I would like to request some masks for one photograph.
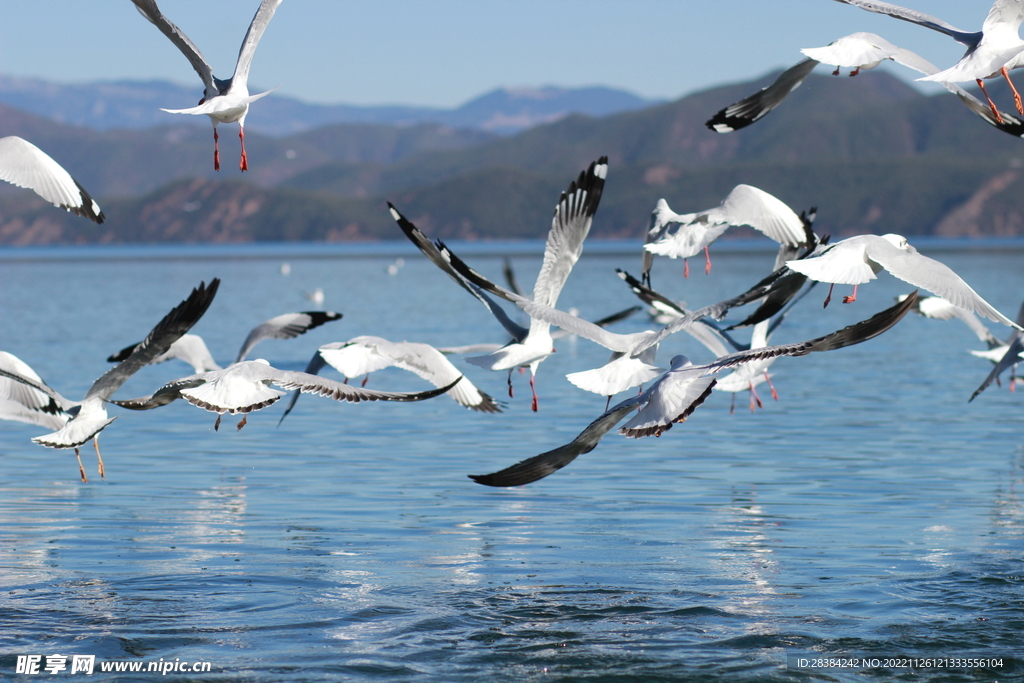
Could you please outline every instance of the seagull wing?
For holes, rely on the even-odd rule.
[[[801,245],[805,240],[804,223],[796,213],[786,204],[772,195],[758,188],[743,183],[735,187],[723,201],[720,206],[703,213],[709,223],[726,223],[732,226],[750,226],[779,243],[794,247]]]
[[[155,0],[132,0],[139,12],[159,29],[186,57],[202,80],[208,97],[218,92],[212,69],[197,47],[175,24],[165,17],[158,7]]]
[[[389,401],[408,402],[419,401],[439,396],[454,387],[462,379],[461,375],[452,382],[436,389],[420,392],[394,392],[371,390],[297,371],[283,371],[265,365],[263,372],[266,379],[272,383],[286,390],[298,390],[304,393],[311,393],[341,401],[355,402],[366,401]]]
[[[994,308],[978,294],[951,269],[943,263],[920,254],[914,247],[908,244],[902,249],[892,244],[882,237],[866,236],[875,238],[866,241],[865,253],[867,258],[875,262],[896,277],[942,297],[954,305],[1017,329],[1021,327]]]
[[[68,172],[49,156],[31,143],[17,136],[0,137],[0,179],[21,187],[30,189],[50,203],[77,215],[85,217],[97,223],[104,223],[105,216],[99,206],[85,190]]]
[[[247,85],[248,76],[255,49],[281,1],[282,0],[262,0],[260,5],[249,27],[241,45],[232,79],[232,85]]]
[[[448,386],[462,376],[456,367],[435,348],[427,344],[414,342],[396,342],[380,339],[377,343],[381,352],[391,357],[396,367],[412,372],[437,387]],[[501,407],[492,397],[478,389],[468,378],[463,377],[448,393],[450,397],[461,405],[475,411],[492,413],[501,412]]]
[[[503,309],[483,291],[466,281],[464,277],[457,272],[450,261],[433,242],[428,239],[412,222],[407,219],[389,202],[388,207],[393,217],[409,240],[419,248],[423,254],[448,275],[458,284],[482,303],[516,341],[520,341],[527,336],[528,330],[510,319]]]
[[[802,83],[818,63],[815,59],[805,59],[785,71],[770,85],[754,94],[735,103],[721,110],[705,123],[708,128],[720,133],[727,133],[747,127],[767,114],[782,103],[786,97]]]
[[[261,341],[265,339],[289,339],[297,337],[328,322],[338,320],[343,317],[341,313],[330,311],[310,311],[279,315],[264,322],[252,329],[241,347],[235,362],[243,361],[250,351]]]
[[[68,418],[65,411],[72,407],[72,403],[50,388],[31,367],[12,354],[0,351],[0,418],[33,424],[57,430],[65,424]]]
[[[138,345],[129,357],[109,370],[96,381],[86,394],[86,399],[93,397],[107,399],[135,373],[169,348],[171,344],[192,327],[202,316],[211,304],[219,286],[219,278],[214,278],[208,287],[204,282],[192,290],[190,296],[169,312],[151,331],[144,341]]]
[[[536,281],[533,293],[533,301],[553,307],[570,272],[582,253],[584,239],[589,232],[593,218],[599,204],[608,170],[607,157],[602,157],[590,165],[562,194],[556,207],[546,244],[543,262]]]
[[[917,24],[938,32],[946,34],[955,40],[969,47],[975,47],[982,40],[983,32],[966,32],[933,16],[886,2],[878,0],[836,0],[841,2],[852,5],[871,12],[883,14],[902,20]],[[997,0],[997,4],[1002,0]]]
[[[508,487],[528,484],[550,475],[570,463],[580,455],[590,452],[595,448],[606,433],[612,429],[630,412],[636,408],[637,400],[633,398],[617,405],[600,416],[589,425],[571,442],[552,450],[527,459],[500,471],[485,475],[467,475],[479,484],[497,487]]]

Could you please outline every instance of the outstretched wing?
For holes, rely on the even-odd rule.
[[[85,190],[68,172],[49,156],[31,143],[17,136],[0,137],[0,179],[21,187],[30,189],[47,201],[76,215],[85,217],[99,224],[104,222],[105,216],[99,206]]]
[[[207,95],[218,92],[212,69],[201,53],[198,47],[172,22],[164,16],[154,0],[132,0],[139,12],[159,29],[182,53],[188,60],[204,83]]]

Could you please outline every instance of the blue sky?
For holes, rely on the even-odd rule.
[[[250,77],[251,87],[280,87],[279,92],[311,102],[366,104],[408,104],[453,107],[496,87],[606,85],[626,89],[646,97],[672,99],[713,85],[746,80],[800,60],[799,48],[818,46],[855,31],[871,31],[918,53],[944,69],[959,60],[964,49],[947,37],[917,26],[829,0],[284,0],[258,49]],[[161,79],[196,85],[197,97],[201,95],[200,81],[181,54],[125,0],[0,0],[0,74],[68,82],[123,79]],[[198,45],[220,78],[232,73],[238,47],[259,0],[159,0],[160,8]],[[966,30],[978,30],[991,4],[986,0],[907,0],[908,4]]]

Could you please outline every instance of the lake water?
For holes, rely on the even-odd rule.
[[[563,340],[537,373],[540,413],[532,414],[526,375],[515,375],[516,397],[508,400],[504,376],[456,360],[476,384],[509,404],[502,415],[473,414],[444,397],[415,404],[344,404],[306,395],[279,428],[280,404],[253,414],[241,432],[230,418],[214,433],[214,415],[181,402],[147,413],[124,412],[100,437],[108,476],[100,482],[91,446],[82,451],[91,482],[81,484],[72,452],[39,448],[28,439],[47,430],[11,422],[0,424],[0,679],[70,678],[73,656],[94,656],[95,676],[122,680],[387,681],[995,681],[1024,679],[1024,393],[994,386],[967,404],[990,365],[966,353],[982,346],[962,324],[910,316],[885,335],[857,347],[776,362],[772,374],[780,397],[752,415],[742,394],[732,415],[729,394],[715,394],[686,421],[661,437],[631,441],[611,432],[597,449],[541,482],[510,490],[479,487],[465,475],[490,472],[567,442],[604,409],[604,398],[576,390],[563,375],[604,363],[608,352],[584,340]],[[106,368],[104,357],[141,337],[200,280],[223,279],[216,301],[196,328],[220,362],[230,361],[251,326],[278,313],[312,308],[301,292],[323,287],[326,307],[345,316],[296,340],[263,342],[254,355],[283,368],[301,369],[318,345],[365,334],[445,345],[505,341],[490,315],[430,264],[403,249],[322,252],[305,248],[32,250],[1,252],[0,347],[21,357],[63,394],[77,399]],[[698,266],[683,281],[679,261],[656,263],[654,284],[696,307],[740,292],[770,270],[772,253],[714,247],[711,275]],[[635,303],[613,268],[638,269],[640,252],[588,247],[559,302],[593,319]],[[997,308],[1014,318],[1024,293],[1024,250],[1000,249],[925,249],[954,268]],[[813,292],[774,335],[777,343],[808,339],[867,317],[913,288],[885,274],[859,291],[858,303],[820,308],[824,290]],[[180,363],[144,368],[116,396],[138,396],[191,371]],[[419,391],[427,385],[411,374],[389,369],[371,376],[369,388]],[[682,334],[662,345],[661,362],[682,351],[705,362],[709,354]],[[178,672],[101,674],[101,665],[119,662],[176,667]],[[540,264],[537,245],[514,258],[520,282],[531,282]],[[468,261],[499,278],[500,259],[472,248]],[[40,674],[16,674],[19,656],[40,655]],[[67,668],[52,676],[44,668],[53,654],[67,656]],[[616,329],[635,332],[651,325],[638,315]],[[183,673],[182,664],[207,663],[209,674]],[[393,277],[385,270],[398,254],[407,262]],[[828,659],[845,661],[849,668],[819,668]],[[986,659],[988,668],[952,660]]]

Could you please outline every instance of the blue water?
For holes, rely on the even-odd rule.
[[[772,372],[780,397],[752,415],[742,394],[732,415],[729,394],[715,394],[686,422],[657,439],[627,440],[611,432],[597,449],[541,482],[510,490],[480,487],[464,475],[490,472],[570,440],[604,409],[604,399],[575,389],[563,375],[604,363],[608,353],[584,340],[563,340],[537,373],[540,413],[531,414],[526,377],[515,375],[516,397],[507,399],[504,375],[459,363],[478,386],[509,403],[503,415],[476,415],[444,397],[416,404],[341,404],[307,395],[279,428],[280,405],[253,414],[242,431],[182,402],[148,413],[125,412],[100,436],[108,477],[100,482],[91,447],[82,451],[91,482],[80,483],[73,454],[30,443],[44,429],[12,422],[0,423],[0,679],[75,678],[79,673],[16,675],[17,655],[94,655],[99,679],[148,680],[160,674],[100,674],[100,662],[210,662],[210,674],[168,673],[161,680],[316,681],[792,681],[825,680],[1000,681],[1024,679],[1024,442],[1021,429],[1023,393],[993,386],[970,405],[966,401],[990,367],[965,352],[981,346],[963,325],[909,316],[893,330],[861,346],[777,362]],[[77,399],[105,369],[104,357],[139,338],[200,280],[223,279],[217,299],[197,328],[219,360],[230,361],[249,328],[272,315],[311,307],[301,293],[322,286],[328,307],[346,317],[296,340],[264,342],[255,352],[280,367],[300,370],[318,345],[366,334],[445,345],[504,340],[495,321],[432,265],[407,253],[307,249],[290,251],[124,249],[1,253],[0,347],[26,360],[58,391]],[[677,261],[656,264],[655,284],[695,307],[737,293],[770,269],[772,253],[713,249],[714,270],[681,279]],[[993,250],[929,250],[960,273],[988,300],[1013,318],[1024,295],[1024,250],[1005,245]],[[559,303],[595,318],[635,303],[613,268],[638,269],[638,251],[584,255]],[[822,309],[815,291],[775,334],[777,343],[812,338],[879,311],[911,287],[884,274],[860,290],[857,304]],[[800,658],[996,658],[1003,668],[808,668]],[[136,397],[191,371],[182,364],[145,368],[117,394]],[[426,386],[413,375],[390,369],[371,376],[369,387],[418,391]],[[708,353],[682,335],[662,345],[661,362],[682,351],[706,362]],[[522,284],[534,278],[540,255],[519,252],[514,261]],[[472,265],[499,277],[501,260],[480,252]],[[616,329],[635,332],[651,325],[639,315]],[[394,277],[384,271],[398,253],[407,261]]]

